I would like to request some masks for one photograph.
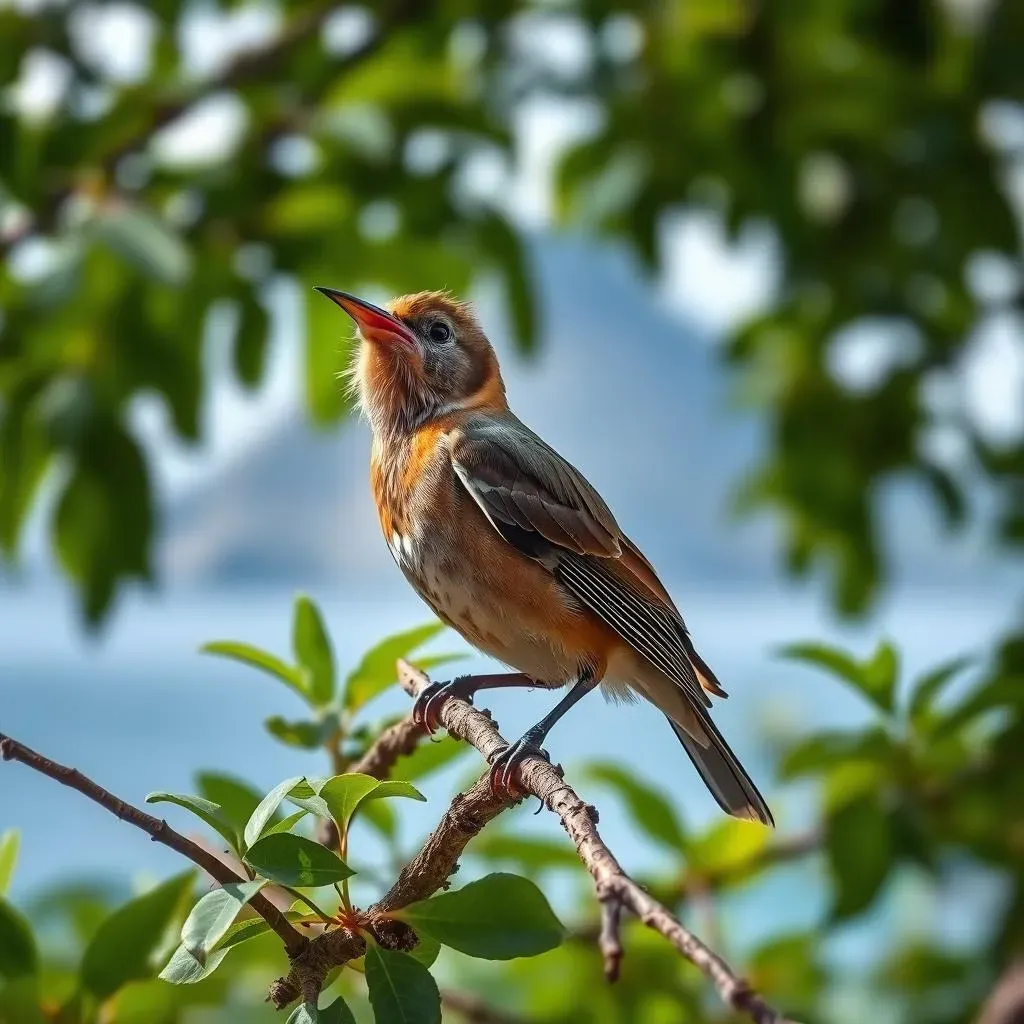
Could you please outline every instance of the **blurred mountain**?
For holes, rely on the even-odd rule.
[[[586,474],[602,493],[620,521],[668,579],[712,583],[765,583],[777,578],[774,531],[766,517],[737,524],[728,515],[730,494],[758,452],[760,423],[729,408],[729,382],[719,366],[711,339],[653,302],[651,284],[624,252],[563,237],[543,236],[532,241],[534,271],[544,321],[539,355],[530,361],[512,352],[498,303],[481,303],[481,316],[502,358],[510,401],[516,412]],[[240,581],[404,587],[381,538],[368,487],[369,435],[365,423],[352,421],[327,434],[312,432],[299,408],[262,443],[246,451],[214,481],[178,498],[165,513],[161,561],[166,580],[195,585]],[[920,498],[907,489],[891,495],[884,514],[893,518],[900,575],[906,583],[997,582],[998,568],[967,542],[953,546],[927,521]],[[349,329],[339,312],[339,334]]]

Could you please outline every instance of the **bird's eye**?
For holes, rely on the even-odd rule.
[[[435,321],[429,327],[428,332],[430,339],[436,342],[442,343],[451,340],[452,336],[452,330],[447,324],[441,321]]]

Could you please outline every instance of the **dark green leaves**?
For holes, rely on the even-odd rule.
[[[376,1024],[441,1024],[440,997],[436,983],[427,968],[407,954],[370,945],[367,950],[365,961],[365,976]]]
[[[227,884],[204,895],[192,909],[181,930],[181,943],[202,965],[217,944],[225,935],[246,903],[266,884],[263,878],[248,882]]]
[[[498,960],[537,955],[561,944],[565,932],[540,890],[531,881],[516,875],[497,873],[487,876],[460,889],[437,895],[404,908],[397,914],[419,932],[470,956]]]
[[[155,969],[151,959],[165,940],[169,926],[183,914],[183,902],[194,882],[194,872],[189,871],[172,878],[145,894],[130,901],[118,909],[102,923],[85,950],[80,971],[83,988],[102,1001],[130,981],[150,977]]]
[[[637,778],[632,772],[611,763],[599,763],[588,766],[586,775],[593,780],[604,783],[614,789],[625,803],[632,819],[647,835],[678,853],[685,847],[686,838],[676,810],[663,794]]]
[[[279,833],[265,836],[249,848],[244,858],[245,862],[261,876],[281,885],[296,887],[318,887],[341,881],[353,874],[352,870],[332,851],[311,840],[288,833]]]
[[[4,899],[0,897],[0,979],[10,980],[34,973],[37,965],[37,957],[35,941],[28,921],[12,906]]]
[[[315,706],[326,705],[334,697],[335,685],[334,659],[331,644],[318,609],[308,597],[301,595],[295,602],[293,624],[293,650],[302,675],[301,687]]]
[[[146,803],[168,802],[186,808],[203,820],[222,836],[233,850],[239,851],[238,831],[216,803],[197,796],[159,792],[147,794]]]
[[[867,908],[881,889],[892,864],[891,835],[888,819],[876,790],[860,794],[831,813],[826,826],[826,853],[834,888],[832,918],[842,920],[854,916]]]
[[[355,1019],[343,998],[339,996],[327,1008],[319,1009],[311,1003],[303,1003],[295,1008],[289,1016],[285,1024],[355,1024]]]
[[[870,659],[860,662],[841,650],[823,644],[809,643],[800,643],[783,647],[779,653],[786,658],[819,667],[850,684],[883,712],[890,713],[894,710],[896,686],[899,666],[895,650],[890,643],[882,643]]]

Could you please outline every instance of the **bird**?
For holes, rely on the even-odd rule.
[[[431,683],[418,697],[412,714],[431,733],[438,727],[440,707],[452,695],[471,701],[478,692],[501,687],[570,688],[549,713],[491,760],[490,782],[495,791],[516,794],[518,773],[528,756],[548,757],[542,746],[555,723],[586,694],[599,687],[612,699],[646,698],[662,712],[715,800],[728,815],[775,826],[770,808],[710,717],[711,697],[727,696],[713,671],[698,654],[680,612],[649,561],[622,530],[604,500],[580,472],[516,417],[510,408],[497,357],[471,305],[443,291],[424,291],[395,298],[385,309],[338,288],[316,288],[354,320],[358,341],[351,370],[352,386],[372,433],[370,481],[384,537],[398,568],[437,616],[479,650],[512,670]]]

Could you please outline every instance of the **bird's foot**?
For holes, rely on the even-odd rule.
[[[501,748],[490,760],[489,782],[492,792],[496,795],[506,795],[515,800],[525,793],[519,784],[519,772],[524,761],[531,757],[537,757],[550,762],[549,754],[539,745],[543,738],[543,733],[534,734],[531,729],[524,736],[514,743]]]
[[[457,697],[472,704],[475,691],[472,676],[462,676],[449,681],[432,683],[422,690],[413,705],[412,714],[413,721],[422,726],[430,736],[440,727],[440,713],[444,704],[449,697]]]

